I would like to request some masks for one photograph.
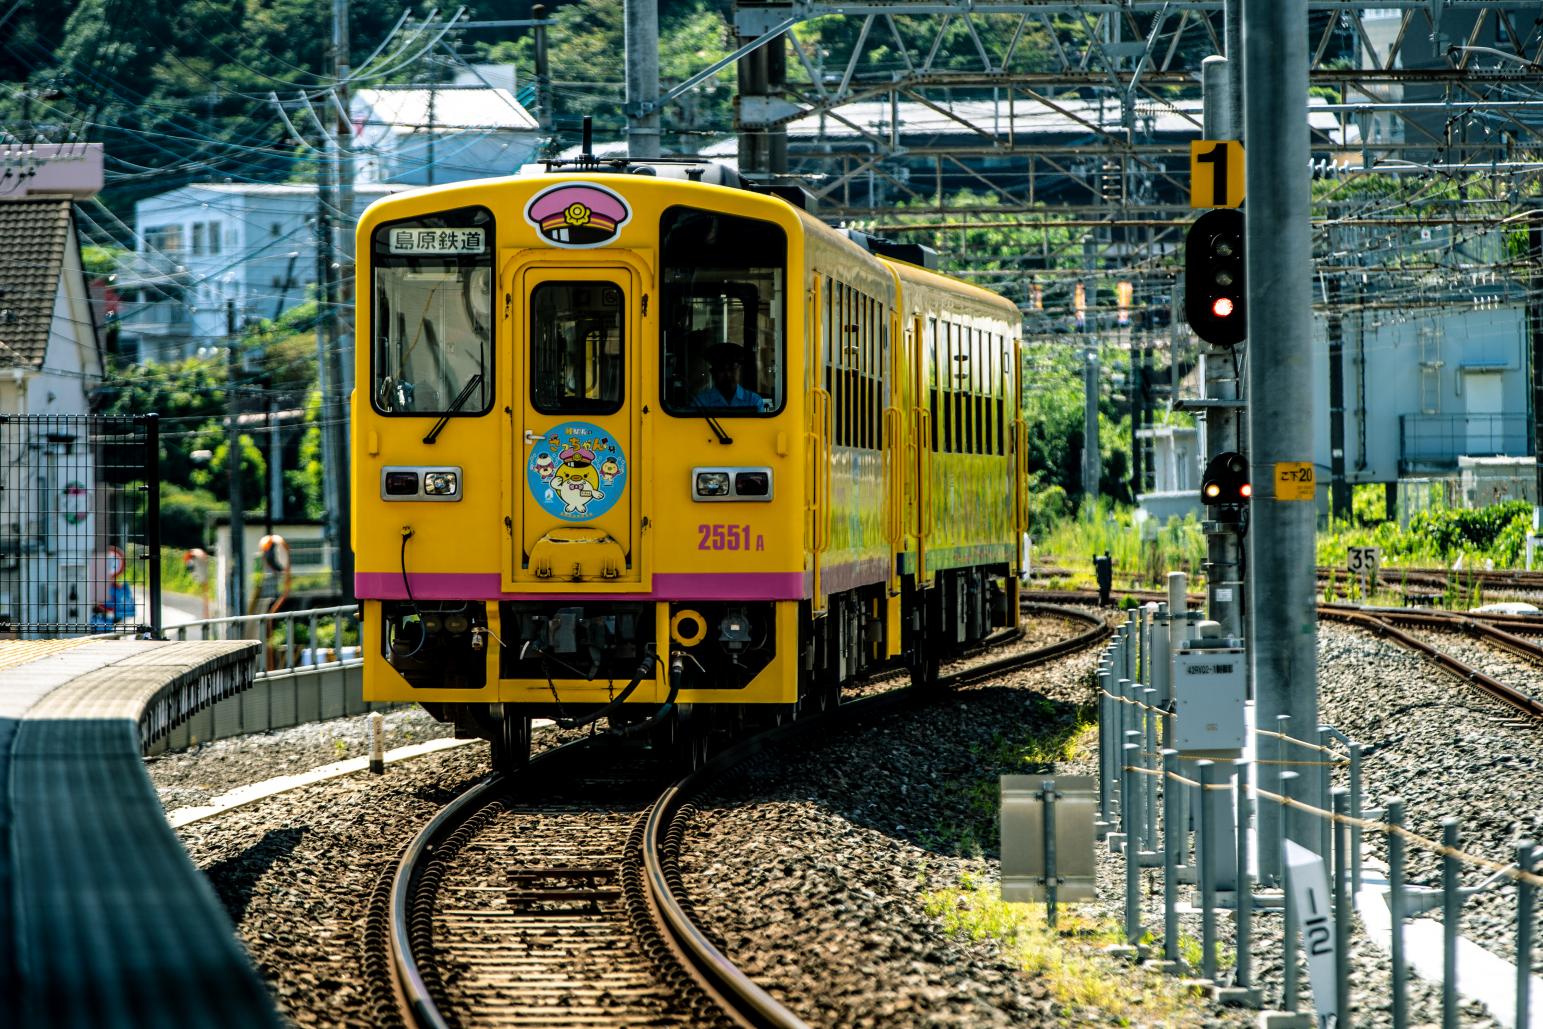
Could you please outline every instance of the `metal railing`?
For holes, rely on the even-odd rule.
[[[1517,841],[1509,855],[1486,855],[1462,849],[1458,817],[1442,818],[1440,840],[1409,831],[1403,799],[1389,796],[1379,808],[1368,803],[1363,776],[1364,748],[1327,724],[1293,735],[1290,716],[1278,715],[1274,730],[1254,729],[1258,753],[1238,760],[1215,760],[1177,750],[1176,701],[1158,631],[1167,605],[1153,605],[1152,619],[1140,610],[1119,626],[1097,669],[1100,740],[1094,835],[1123,858],[1125,953],[1161,955],[1172,971],[1198,975],[1214,986],[1216,1000],[1256,1007],[1273,1000],[1278,1011],[1299,1012],[1310,985],[1316,1012],[1346,1026],[1373,1013],[1351,1007],[1351,911],[1359,907],[1383,928],[1390,956],[1393,1029],[1411,1025],[1407,939],[1419,914],[1439,912],[1441,1025],[1457,1027],[1463,998],[1458,985],[1457,958],[1464,905],[1479,894],[1515,889],[1513,984],[1494,983],[1490,1011],[1502,1024],[1531,1025],[1534,915],[1543,881],[1543,853],[1530,841]],[[1199,968],[1183,956],[1178,884],[1193,883],[1200,920]],[[1255,975],[1255,949],[1266,943],[1281,947],[1279,990],[1263,990]],[[1363,836],[1382,836],[1388,857],[1386,877],[1363,868]],[[1427,885],[1409,872],[1407,858],[1417,850],[1438,867],[1439,885]],[[1269,820],[1283,852],[1272,856],[1250,845],[1250,837]],[[1279,918],[1285,932],[1255,941],[1252,922],[1257,918]],[[1325,966],[1309,963],[1310,983],[1299,980],[1298,955],[1303,947],[1313,956],[1333,956]],[[1252,858],[1282,892],[1256,894]],[[1311,816],[1305,840],[1286,824],[1288,809]],[[1223,908],[1232,913],[1234,933],[1230,944],[1219,933]],[[1279,792],[1261,786],[1261,766],[1272,766]],[[1161,921],[1142,901],[1150,892],[1162,896]],[[1231,949],[1232,969],[1227,973],[1222,952]]]
[[[159,633],[161,591],[158,432],[158,416],[0,415],[0,632],[27,638],[69,637],[103,633]]]
[[[357,604],[332,607],[198,620],[169,628],[167,634],[180,641],[216,639],[250,639],[260,641],[263,647],[258,677],[309,670],[362,664],[362,635]],[[328,647],[317,647],[318,636],[329,624],[333,645]],[[339,646],[337,641],[356,640]],[[300,638],[301,625],[305,636]]]
[[[1401,448],[1399,465],[1405,471],[1433,467],[1456,468],[1458,456],[1495,456],[1504,454],[1525,455],[1528,451],[1527,417],[1523,414],[1454,414],[1450,415],[1400,415]]]

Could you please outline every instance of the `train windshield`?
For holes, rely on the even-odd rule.
[[[717,417],[770,415],[780,411],[784,403],[787,239],[783,229],[769,222],[685,207],[672,207],[666,211],[661,222],[663,301],[663,404],[668,413],[684,416],[707,414]]]
[[[384,414],[484,414],[490,409],[493,396],[492,356],[494,223],[490,212],[481,208],[467,208],[380,226],[372,237],[372,395],[375,408]]]

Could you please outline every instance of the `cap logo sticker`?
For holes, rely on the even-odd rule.
[[[620,196],[598,185],[580,182],[566,182],[542,191],[532,198],[525,211],[525,219],[545,240],[559,247],[582,248],[601,246],[613,239],[631,216],[630,208]]]
[[[603,428],[588,422],[572,421],[553,426],[533,448],[527,466],[528,487],[539,506],[551,515],[567,521],[585,521],[604,514],[623,496],[627,475],[627,462],[620,445]]]

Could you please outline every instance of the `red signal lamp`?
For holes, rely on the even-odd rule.
[[[1252,488],[1250,483],[1244,483],[1239,488],[1239,493],[1241,497],[1248,498],[1252,496]]]
[[[1211,308],[1213,315],[1219,318],[1227,318],[1231,316],[1234,310],[1234,303],[1232,299],[1228,297],[1218,297],[1212,303]]]

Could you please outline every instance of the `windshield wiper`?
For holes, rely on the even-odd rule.
[[[446,426],[451,416],[458,412],[481,382],[483,377],[481,371],[473,374],[464,387],[451,403],[450,407],[422,440],[426,444],[434,444],[442,431]]]
[[[726,433],[718,422],[710,413],[704,416],[708,425],[714,433],[720,444],[729,445],[733,444],[733,439]]]

